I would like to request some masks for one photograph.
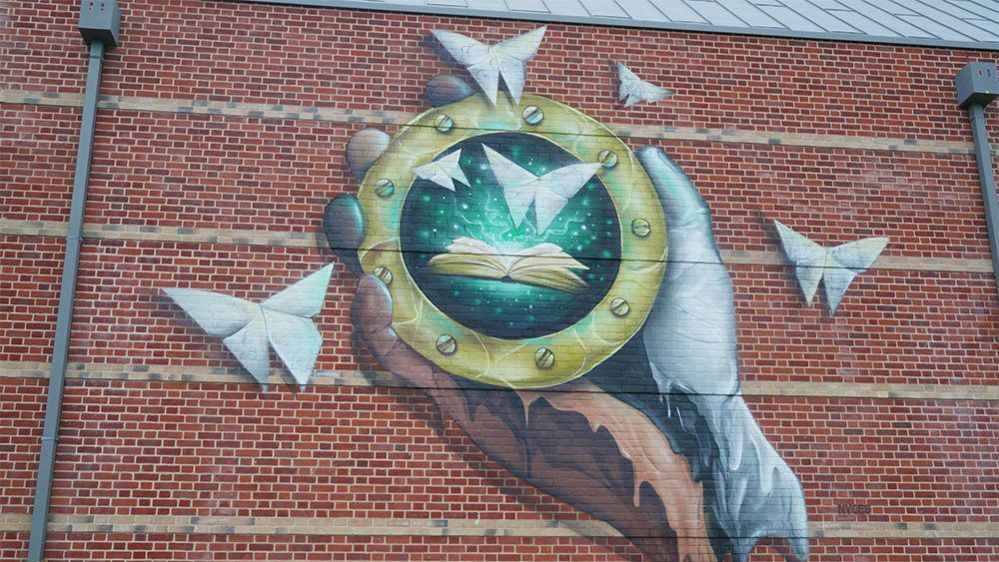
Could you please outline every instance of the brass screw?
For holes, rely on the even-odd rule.
[[[447,115],[441,114],[436,116],[434,120],[434,126],[438,132],[443,133],[447,133],[451,131],[454,126],[454,122],[452,118]]]
[[[373,274],[387,286],[391,284],[394,278],[392,272],[387,268],[383,266],[376,266],[373,271]]]
[[[633,233],[637,236],[643,238],[648,236],[651,232],[651,225],[647,220],[642,218],[632,220],[631,227]]]
[[[451,336],[446,334],[438,337],[436,341],[436,347],[439,353],[446,356],[453,355],[457,349],[457,341]]]
[[[392,181],[388,179],[380,179],[375,185],[375,191],[376,195],[384,199],[390,198],[394,193],[395,189]]]
[[[533,105],[525,108],[522,113],[522,117],[525,122],[530,125],[538,125],[544,120],[544,114],[542,109]]]
[[[602,151],[598,154],[598,158],[601,162],[602,168],[609,169],[614,168],[618,163],[618,155],[613,151],[608,149]]]
[[[534,357],[536,366],[541,369],[549,369],[555,364],[555,355],[550,349],[543,347],[537,350]]]
[[[618,317],[623,317],[627,316],[630,312],[630,305],[627,300],[623,298],[618,297],[611,300],[611,310],[612,314]]]

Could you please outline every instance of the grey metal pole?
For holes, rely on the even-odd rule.
[[[955,84],[958,104],[968,110],[971,126],[989,237],[989,242],[997,293],[999,293],[999,201],[997,201],[996,184],[987,134],[984,109],[999,95],[999,72],[994,62],[979,61],[966,64],[955,76]]]
[[[93,145],[97,106],[105,45],[100,41],[92,41],[90,45],[90,51],[74,180],[57,318],[53,353],[47,398],[29,542],[28,562],[41,562],[43,558],[54,468],[56,447],[59,430],[72,317],[76,288],[83,222]]]
[[[973,104],[968,106],[980,183],[982,191],[989,237],[990,247],[997,292],[999,294],[999,197],[997,197],[997,189],[986,125],[984,106],[980,104]]]

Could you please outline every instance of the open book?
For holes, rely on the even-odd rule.
[[[472,238],[459,237],[448,248],[448,253],[439,254],[430,259],[429,264],[438,274],[466,276],[502,280],[507,278],[513,281],[573,293],[577,293],[588,285],[571,269],[585,270],[589,268],[573,258],[555,244],[544,243],[509,254],[504,254],[486,243]]]

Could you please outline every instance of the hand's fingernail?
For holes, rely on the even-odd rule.
[[[661,147],[651,145],[640,148],[637,152],[639,159],[654,177],[656,172],[663,172],[668,171],[674,173],[683,173],[679,167],[666,153]]]

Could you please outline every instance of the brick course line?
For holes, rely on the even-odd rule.
[[[683,127],[606,124],[614,133],[623,138],[699,141],[744,144],[757,144],[886,151],[974,155],[974,145],[970,142],[925,140],[838,135],[832,135]],[[404,125],[414,116],[410,113],[397,111],[359,110],[276,104],[261,104],[197,100],[122,96],[101,96],[98,108],[146,112],[203,115],[216,115],[254,118],[319,121],[373,125]],[[81,107],[82,95],[43,91],[0,89],[0,104],[49,106],[60,107]]]
[[[86,224],[82,235],[88,239],[169,242],[199,244],[223,244],[291,248],[327,248],[327,243],[322,232],[267,231],[263,230],[234,230],[106,224]],[[879,270],[922,271],[973,273],[992,273],[992,264],[990,259],[935,258],[881,255],[871,269]],[[0,235],[65,237],[67,224],[56,221],[21,221],[0,219]],[[735,251],[721,250],[722,258],[727,265],[745,265],[788,266],[781,253],[769,251]]]
[[[744,381],[741,385],[743,394],[749,396],[820,397],[889,399],[999,401],[999,385],[891,384],[839,382],[834,383],[800,382]],[[71,363],[67,369],[67,378],[73,380],[88,380],[225,384],[257,384],[239,368],[184,367],[125,364],[99,364]],[[318,371],[310,381],[309,386],[409,387],[408,385],[389,372],[377,371]],[[40,362],[0,362],[0,378],[46,379],[49,375],[49,364]],[[273,370],[268,384],[277,388],[294,384],[278,370]]]
[[[596,521],[521,521],[499,520],[344,518],[272,517],[217,517],[84,515],[57,515],[52,516],[48,526],[50,532],[77,533],[146,533],[169,534],[367,536],[498,536],[521,537],[622,537],[608,524]],[[978,523],[924,521],[900,523],[888,522],[811,522],[809,532],[811,538],[965,539],[992,538],[999,534],[999,524],[986,522]],[[19,532],[29,530],[30,516],[26,514],[0,514],[0,531]]]

